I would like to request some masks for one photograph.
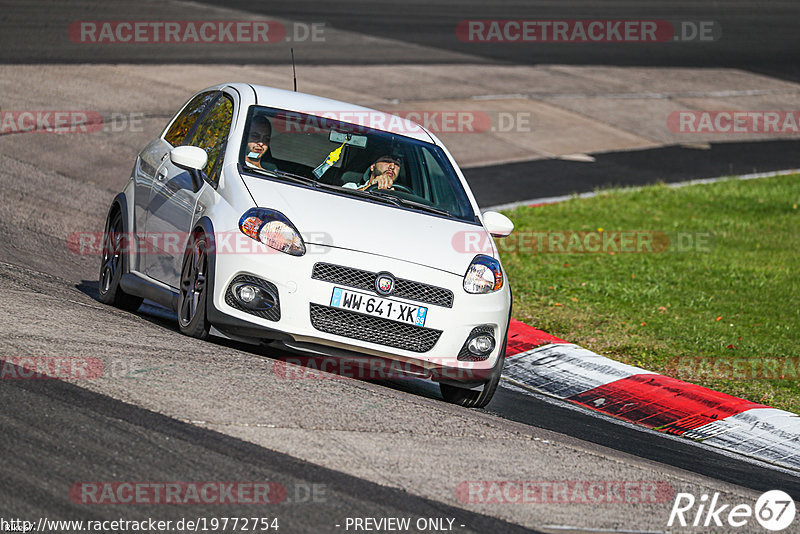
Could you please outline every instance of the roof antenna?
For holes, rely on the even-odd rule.
[[[293,73],[294,91],[297,92],[297,85],[296,74],[294,56],[293,52],[293,48],[290,49],[291,53],[292,65],[293,69]]]

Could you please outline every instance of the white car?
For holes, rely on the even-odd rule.
[[[493,396],[503,366],[512,295],[493,238],[510,235],[514,224],[497,212],[481,213],[454,159],[434,135],[413,122],[367,108],[310,95],[235,82],[209,88],[192,97],[137,158],[128,184],[114,199],[107,218],[99,285],[100,301],[134,311],[145,298],[175,310],[181,332],[200,339],[212,334],[233,339],[274,343],[311,355],[365,357],[412,364],[427,378],[438,381],[444,399],[467,407],[484,407]]]

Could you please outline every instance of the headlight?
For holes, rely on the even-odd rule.
[[[251,208],[241,218],[239,222],[239,228],[246,235],[276,250],[295,256],[302,256],[306,251],[305,245],[298,231],[285,215],[277,211],[264,208]]]
[[[488,293],[499,290],[503,284],[503,276],[500,263],[492,257],[484,255],[477,255],[472,261],[464,277],[463,285],[465,292],[476,294]]]

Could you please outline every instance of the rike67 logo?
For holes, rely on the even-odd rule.
[[[729,527],[738,528],[749,526],[748,532],[752,532],[755,525],[753,519],[766,530],[775,532],[784,530],[793,522],[796,512],[795,502],[788,494],[780,490],[772,490],[764,493],[757,500],[753,508],[748,504],[735,504],[721,502],[719,493],[714,493],[711,498],[705,493],[698,500],[691,493],[678,493],[669,516],[667,526],[694,527]]]

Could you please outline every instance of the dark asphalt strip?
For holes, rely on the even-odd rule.
[[[319,25],[326,31],[315,41],[289,21],[285,24],[286,36],[268,44],[203,43],[199,49],[191,43],[101,44],[71,40],[68,28],[79,21],[107,20],[134,21],[138,10],[154,8],[147,2],[12,2],[0,0],[0,61],[7,63],[176,63],[288,64],[290,47],[297,47],[295,58],[298,64],[382,65],[388,62],[430,64],[449,62],[538,65],[547,64],[706,67],[732,67],[750,69],[790,80],[800,80],[798,65],[800,34],[796,30],[798,3],[788,0],[773,0],[766,10],[758,3],[735,0],[697,2],[606,0],[574,0],[569,2],[500,0],[419,0],[400,3],[387,0],[343,0],[335,3],[316,0],[225,0],[205,0],[202,4],[230,9],[268,20],[279,18]],[[527,43],[511,36],[512,42],[494,42],[486,30],[471,37],[457,31],[470,21],[503,20],[653,20],[668,21],[677,40],[643,42],[635,35],[632,42],[590,41],[547,42],[534,35]],[[158,8],[155,20],[182,20],[186,7],[179,3],[167,4]],[[381,39],[376,47],[328,30],[342,30]],[[696,31],[701,20],[718,29],[701,38]],[[217,16],[201,6],[191,12],[200,18]],[[403,47],[401,52],[386,59],[393,40]],[[307,74],[300,70],[298,74],[301,84]],[[31,31],[34,35],[48,38],[30,38]]]
[[[800,140],[782,140],[778,141],[713,143],[710,149],[701,149],[672,146],[643,150],[612,152],[593,155],[595,162],[581,162],[551,159],[463,169],[464,174],[480,206],[484,207],[542,198],[594,191],[598,189],[623,186],[639,186],[661,182],[672,183],[704,178],[710,178],[800,168]]]
[[[669,439],[665,436],[649,429],[638,428],[566,406],[563,402],[551,403],[500,387],[486,411],[510,420],[549,430],[651,460],[670,465],[723,481],[761,491],[780,489],[786,492],[796,500],[800,500],[800,474],[794,475],[782,470],[768,468],[702,447],[698,447],[688,440]]]
[[[4,406],[0,423],[0,450],[4,451],[0,474],[0,517],[37,521],[39,517],[70,520],[141,520],[150,517],[162,520],[203,517],[278,517],[281,532],[342,532],[347,517],[409,517],[413,526],[418,518],[454,518],[454,532],[531,532],[523,527],[378,485],[281,454],[210,430],[203,429],[58,380],[0,380],[0,405]],[[189,504],[85,505],[70,500],[69,489],[77,482],[168,482],[172,481],[277,482],[287,487],[288,502],[263,505],[232,504],[206,505]],[[324,487],[324,501],[310,502],[308,489]],[[404,451],[386,451],[387,455],[400,454]]]
[[[200,3],[310,23],[324,23],[327,27],[424,46],[404,61],[410,63],[434,63],[437,54],[446,51],[480,57],[494,64],[541,64],[733,67],[768,71],[778,76],[796,79],[800,72],[797,67],[800,38],[794,22],[798,19],[798,4],[790,1],[772,2],[769,9],[760,9],[757,4],[732,0],[719,0],[712,2],[673,2],[662,0],[635,2],[620,0],[574,0],[563,2],[540,0],[497,0],[490,2],[479,0],[419,0],[399,3],[388,0],[344,0],[337,2],[306,0],[260,2],[249,0],[204,0]],[[527,42],[512,38],[513,42],[486,42],[489,25],[473,39],[456,29],[470,21],[505,20],[568,20],[572,19],[593,20],[669,20],[679,41],[653,42],[543,42],[539,36]],[[684,21],[713,21],[721,33],[712,39],[682,41],[688,36],[680,30]],[[370,63],[379,60],[371,47],[350,47],[341,59],[344,64]],[[251,62],[261,61],[261,57],[254,55]]]

